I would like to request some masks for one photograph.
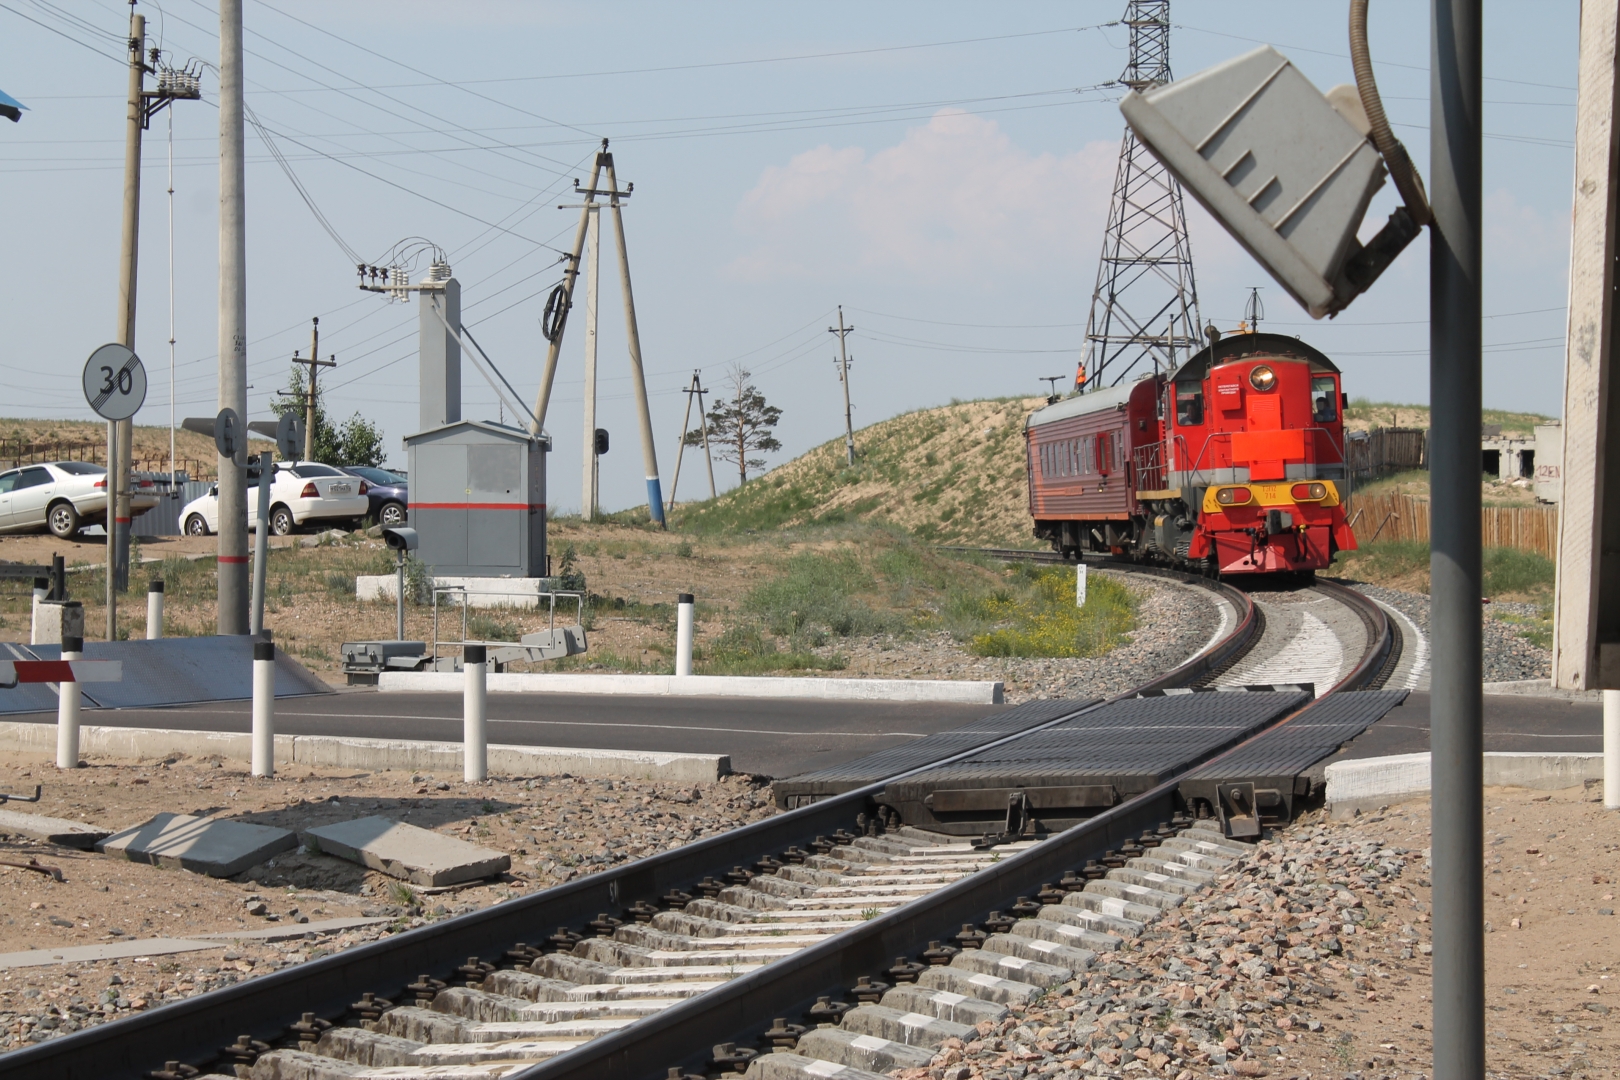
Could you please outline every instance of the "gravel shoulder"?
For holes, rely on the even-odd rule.
[[[1532,617],[1542,610],[1536,605],[1525,603],[1497,602],[1482,606],[1484,682],[1499,682],[1546,678],[1551,677],[1551,653],[1523,637],[1515,624],[1503,620],[1499,616]],[[1423,634],[1429,635],[1430,597],[1425,594],[1363,583],[1347,583],[1353,588],[1396,609],[1410,618]]]
[[[1218,882],[1098,966],[997,1025],[982,1024],[972,1042],[949,1041],[928,1069],[895,1073],[906,1080],[1076,1080],[1081,1077],[1345,1077],[1351,1080],[1415,1080],[1432,1075],[1428,801],[1416,800],[1343,824],[1315,811],[1269,836]],[[1620,1042],[1612,1034],[1620,955],[1612,927],[1620,818],[1585,800],[1581,789],[1549,794],[1511,788],[1486,791],[1486,934],[1488,1075],[1492,1077],[1565,1077],[1577,1080],[1620,1074]]]
[[[130,766],[91,759],[89,767],[61,774],[48,759],[18,756],[0,766],[0,791],[16,792],[44,785],[41,804],[9,807],[121,830],[163,810],[203,814],[295,829],[378,814],[511,854],[512,871],[498,879],[430,893],[331,856],[300,851],[284,854],[234,879],[215,879],[0,834],[0,859],[60,867],[64,882],[18,868],[0,867],[0,953],[283,927],[344,917],[382,918],[387,922],[339,933],[298,935],[284,941],[231,941],[212,951],[0,970],[0,1052],[248,979],[378,938],[472,911],[763,818],[774,812],[766,789],[739,775],[714,784],[682,785],[570,778],[504,779],[469,785],[452,776],[289,767],[270,780],[252,778],[233,764],[197,758]]]

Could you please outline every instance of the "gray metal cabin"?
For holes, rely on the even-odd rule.
[[[551,445],[548,437],[531,435],[524,429],[483,421],[461,420],[406,437],[409,462],[411,522],[421,536],[418,556],[435,576],[490,576],[541,577],[546,575],[546,457]]]

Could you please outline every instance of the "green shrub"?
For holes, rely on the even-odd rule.
[[[1093,575],[1089,580],[1085,607],[1075,605],[1074,571],[1070,568],[1040,567],[1022,563],[1016,586],[982,602],[984,616],[997,620],[997,626],[972,638],[972,652],[982,656],[1055,657],[1091,657],[1101,655],[1125,642],[1125,635],[1135,628],[1136,598],[1124,584],[1103,575]]]
[[[1554,586],[1556,569],[1554,562],[1538,553],[1511,548],[1494,547],[1483,550],[1483,568],[1484,590],[1487,596],[1510,594],[1550,594]]]
[[[743,609],[760,617],[771,632],[784,637],[795,636],[808,629],[821,628],[842,638],[859,633],[877,633],[901,628],[903,620],[874,610],[859,594],[871,592],[873,581],[851,553],[827,554],[807,552],[790,557],[779,576],[756,587],[744,598]]]

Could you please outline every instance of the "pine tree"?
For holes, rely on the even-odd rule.
[[[752,373],[735,364],[727,378],[733,392],[729,398],[718,398],[706,416],[712,450],[720,459],[738,465],[740,483],[746,483],[750,469],[763,470],[765,461],[749,454],[780,451],[781,445],[772,433],[781,416],[782,410],[767,403],[765,397],[749,380]],[[686,445],[697,446],[702,444],[702,431],[691,431],[685,438]]]

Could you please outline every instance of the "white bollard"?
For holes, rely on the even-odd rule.
[[[148,640],[161,639],[163,634],[164,584],[163,580],[154,580],[149,583],[147,611],[146,636]]]
[[[49,594],[49,580],[44,578],[35,578],[32,593],[32,606],[30,644],[39,644],[39,605]]]
[[[58,683],[59,706],[57,740],[57,766],[61,769],[72,769],[77,767],[79,759],[81,695],[80,684],[76,681]],[[78,637],[63,637],[61,660],[75,660],[83,658],[83,640]]]
[[[1083,562],[1076,564],[1076,601],[1077,607],[1085,607],[1087,592],[1087,565]]]
[[[1602,694],[1603,704],[1603,746],[1604,804],[1606,809],[1620,809],[1620,690],[1605,689]]]
[[[468,782],[481,781],[487,779],[486,686],[486,647],[482,645],[465,645],[464,650],[464,780]]]
[[[675,665],[675,676],[690,676],[693,672],[694,615],[694,594],[680,593],[677,599],[677,635]]]
[[[251,768],[252,775],[259,777],[274,776],[275,674],[275,645],[269,641],[255,641],[253,645],[253,690]]]

